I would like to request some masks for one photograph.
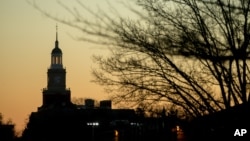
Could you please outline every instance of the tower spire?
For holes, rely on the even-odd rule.
[[[56,48],[60,47],[58,45],[58,27],[56,23],[56,35],[55,48]]]
[[[56,41],[58,41],[58,27],[56,23]]]

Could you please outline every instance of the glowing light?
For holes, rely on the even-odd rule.
[[[177,132],[180,131],[180,128],[177,124],[176,128]]]
[[[117,137],[119,136],[119,132],[116,130],[114,130],[114,134],[116,138]]]
[[[87,125],[90,126],[99,126],[99,122],[88,122]]]

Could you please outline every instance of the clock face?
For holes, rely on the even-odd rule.
[[[58,84],[58,82],[59,84],[61,80],[60,76],[55,76],[54,78],[54,82]]]

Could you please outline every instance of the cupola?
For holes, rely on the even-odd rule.
[[[51,66],[52,70],[53,68],[57,69],[55,68],[61,68],[63,67],[62,62],[62,52],[60,48],[59,49],[58,34],[56,30],[56,37],[55,46],[51,53]]]

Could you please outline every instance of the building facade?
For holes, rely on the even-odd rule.
[[[59,47],[58,34],[56,31],[56,37],[55,46],[52,51],[51,54],[51,64],[47,72],[47,87],[43,89],[43,99],[42,106],[38,109],[41,110],[43,109],[63,106],[72,106],[71,99],[71,93],[70,89],[67,89],[66,86],[66,70],[63,66],[62,50]]]
[[[47,87],[43,89],[42,96],[42,104],[37,111],[30,114],[29,121],[24,131],[22,136],[23,140],[32,141],[41,141],[70,140],[74,141],[91,140],[99,140],[104,141],[104,137],[111,141],[119,133],[120,137],[131,137],[125,134],[131,134],[133,126],[133,130],[135,125],[131,126],[131,123],[135,123],[136,117],[135,111],[131,109],[112,109],[112,104],[110,100],[104,100],[100,102],[99,107],[94,107],[94,101],[90,99],[85,99],[85,105],[76,105],[71,102],[71,93],[70,89],[66,88],[66,70],[63,66],[63,62],[62,51],[59,47],[58,34],[56,30],[56,38],[55,45],[51,52],[51,63],[48,69],[47,74]]]

